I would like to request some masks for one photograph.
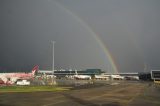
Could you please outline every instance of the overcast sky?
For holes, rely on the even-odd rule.
[[[144,70],[156,69],[160,69],[160,41],[160,1],[158,0],[55,0],[0,0],[0,70],[29,70],[35,65],[39,65],[41,69],[52,69],[52,45],[51,41],[55,41],[55,69],[67,69],[71,68],[76,69],[99,68],[108,72],[112,72],[111,63],[107,56],[103,47],[107,48],[114,60],[119,72],[143,72]],[[99,42],[96,37],[100,38]],[[102,43],[104,44],[102,48]]]

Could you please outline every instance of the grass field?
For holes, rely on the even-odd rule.
[[[0,92],[32,92],[47,91],[55,91],[53,92],[60,91],[65,91],[70,89],[72,87],[64,87],[50,86],[1,86],[0,88]]]

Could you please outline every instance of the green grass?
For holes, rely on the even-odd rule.
[[[33,92],[46,91],[50,91],[54,92],[59,91],[65,91],[70,89],[72,87],[64,87],[50,86],[3,86],[1,87],[0,88],[0,92]]]

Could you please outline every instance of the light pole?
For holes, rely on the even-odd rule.
[[[53,49],[52,54],[52,84],[56,84],[56,83],[54,79],[54,47],[55,41],[52,41],[53,48],[51,49]]]
[[[51,49],[53,49],[52,54],[52,70],[54,74],[54,47],[55,41],[52,41],[53,48]]]

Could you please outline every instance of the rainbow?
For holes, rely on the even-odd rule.
[[[90,26],[86,24],[88,23],[86,23],[79,17],[74,13],[67,9],[67,8],[56,2],[54,2],[58,7],[66,12],[70,15],[76,20],[84,27],[85,27],[86,30],[89,31],[94,38],[97,42],[105,54],[107,59],[108,59],[110,64],[112,68],[111,73],[118,73],[118,69],[112,55],[111,54],[101,39],[98,35],[98,34],[95,33],[91,27],[88,27]]]

